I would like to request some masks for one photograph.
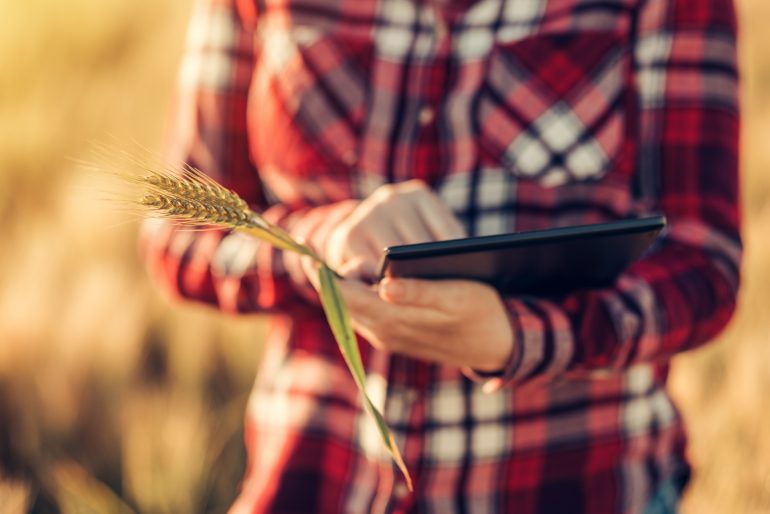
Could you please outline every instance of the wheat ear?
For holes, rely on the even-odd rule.
[[[176,172],[169,169],[153,169],[145,168],[146,175],[132,177],[131,181],[139,185],[146,193],[138,202],[143,208],[148,209],[157,217],[171,219],[183,225],[190,226],[210,225],[237,230],[252,234],[280,248],[297,252],[309,256],[320,263],[321,259],[312,249],[296,241],[281,228],[269,222],[252,210],[244,200],[233,191],[222,186],[190,166]]]

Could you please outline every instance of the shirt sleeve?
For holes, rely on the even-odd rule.
[[[305,205],[269,204],[250,154],[247,119],[250,86],[258,51],[255,47],[254,30],[256,14],[250,10],[252,3],[235,0],[198,0],[193,9],[173,107],[166,158],[170,163],[188,163],[235,191],[267,219],[291,232],[306,235],[324,218],[318,211]],[[227,312],[285,311],[304,308],[317,301],[317,296],[301,270],[287,268],[283,252],[248,236],[225,230],[193,230],[182,228],[169,221],[151,219],[144,224],[141,236],[141,248],[153,278],[172,295],[212,304]]]
[[[491,377],[465,370],[471,378],[486,382],[485,390],[491,391],[509,384],[552,379],[566,374],[620,370],[641,362],[664,361],[678,352],[696,347],[715,337],[727,325],[736,305],[741,251],[738,197],[738,149],[739,113],[737,97],[736,24],[734,8],[730,0],[649,0],[638,10],[636,22],[637,31],[634,49],[641,113],[639,161],[635,179],[635,193],[644,210],[664,213],[670,225],[654,251],[630,267],[611,288],[574,293],[556,302],[533,298],[506,298],[515,339],[515,351],[503,373]]]

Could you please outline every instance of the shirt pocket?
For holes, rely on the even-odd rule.
[[[501,166],[519,178],[533,180],[544,186],[551,186],[592,181],[613,177],[627,179],[633,171],[635,150],[636,94],[633,87],[628,43],[619,35],[609,32],[584,32],[564,34],[545,34],[510,43],[497,43],[491,53],[488,71],[480,96],[477,116],[482,163],[493,166]]]
[[[359,142],[367,108],[368,86],[366,70],[372,54],[372,44],[364,37],[346,37],[309,24],[275,27],[265,23],[259,34],[260,57],[255,73],[250,99],[250,129],[255,160],[260,168],[279,168],[283,174],[292,177],[347,174],[357,161]]]

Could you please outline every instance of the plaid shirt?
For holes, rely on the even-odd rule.
[[[730,319],[738,286],[740,253],[737,166],[738,107],[736,98],[735,17],[731,0],[208,0],[195,9],[181,74],[170,148],[172,157],[191,163],[238,191],[269,217],[300,237],[311,238],[325,222],[329,203],[365,196],[384,183],[421,178],[437,191],[473,235],[478,235],[601,222],[662,211],[671,224],[653,251],[628,269],[612,288],[576,292],[557,299],[505,297],[517,349],[501,376],[490,377],[383,353],[361,343],[371,391],[393,429],[417,489],[408,494],[374,433],[309,284],[284,253],[234,233],[185,231],[157,222],[146,225],[145,247],[153,274],[180,296],[212,303],[228,312],[275,312],[247,418],[248,471],[233,512],[395,512],[642,513],[666,496],[676,498],[688,475],[681,419],[665,390],[668,358],[712,339]]]

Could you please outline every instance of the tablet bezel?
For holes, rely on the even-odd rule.
[[[542,230],[467,238],[405,245],[392,246],[385,249],[379,268],[379,279],[385,278],[391,262],[417,260],[490,251],[508,250],[520,247],[548,245],[584,239],[588,241],[594,239],[637,234],[649,237],[658,233],[666,226],[666,218],[662,214],[639,218],[627,219],[597,224],[555,228]]]

